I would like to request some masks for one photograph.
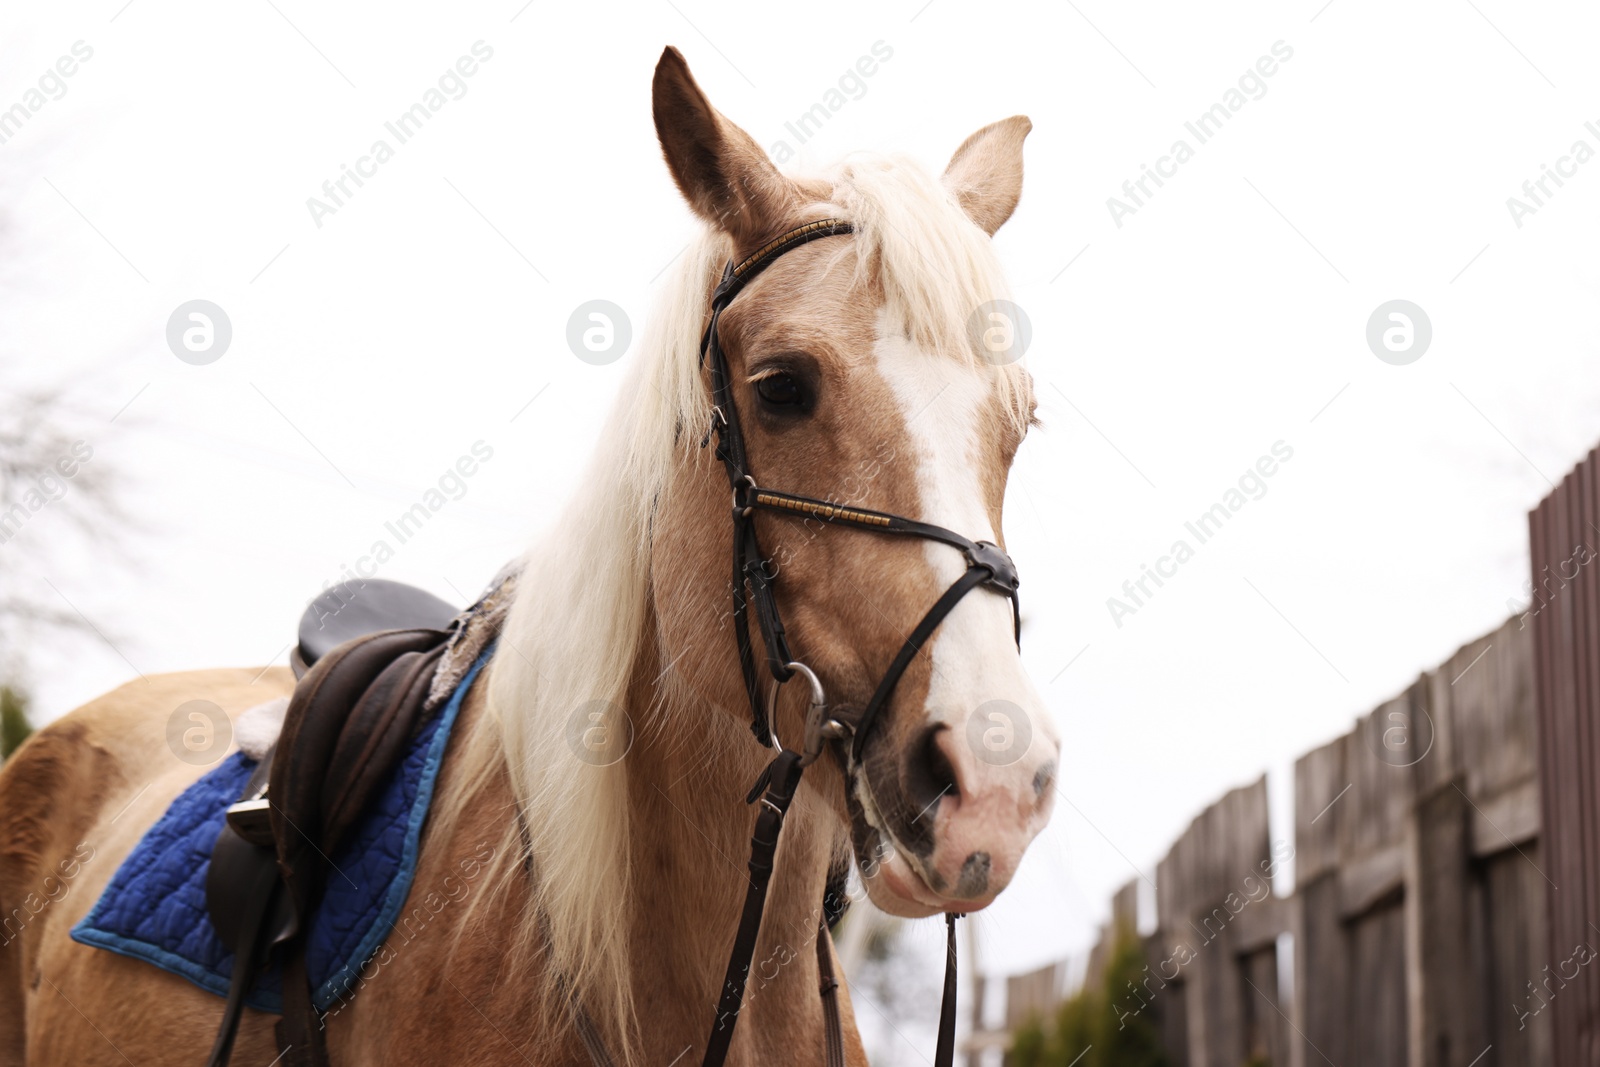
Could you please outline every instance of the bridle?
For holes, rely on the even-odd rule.
[[[832,744],[848,775],[859,770],[866,741],[904,672],[942,621],[970,591],[982,587],[1009,597],[1013,607],[1014,637],[1021,643],[1017,571],[1009,556],[994,543],[973,541],[946,528],[899,516],[760,487],[750,472],[730,374],[718,331],[720,316],[751,281],[780,256],[814,240],[854,233],[851,222],[830,218],[808,223],[778,236],[736,264],[730,262],[710,301],[710,318],[701,342],[701,363],[709,367],[713,409],[702,447],[716,437],[716,454],[725,468],[732,493],[733,545],[733,624],[755,739],[777,751],[747,796],[747,803],[760,802],[751,848],[749,886],[703,1064],[718,1067],[724,1062],[740,1012],[783,821],[804,769]],[[830,714],[816,673],[791,656],[774,593],[775,578],[760,550],[754,520],[756,511],[943,543],[963,552],[968,569],[944,591],[905,640],[859,717]],[[807,680],[811,693],[801,750],[785,749],[776,736],[773,717],[778,689],[798,673]],[[826,1030],[827,1063],[832,1067],[843,1066],[843,1048],[826,921],[819,923],[817,947]],[[949,1067],[953,1063],[956,996],[955,913],[947,913],[947,959],[935,1065]],[[765,700],[748,621],[752,601],[773,685]]]

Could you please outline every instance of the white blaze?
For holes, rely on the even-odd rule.
[[[988,512],[980,464],[985,450],[979,436],[982,409],[991,399],[992,385],[984,371],[921,351],[898,331],[888,330],[881,321],[875,353],[877,367],[898,401],[914,451],[921,514],[913,517],[948,528],[974,541],[999,542]],[[942,722],[962,736],[973,711],[989,700],[1007,700],[1023,708],[1036,731],[1049,730],[1039,697],[1021,667],[1015,643],[1010,599],[980,587],[966,596],[937,629],[931,650],[933,670],[927,702],[930,722]],[[941,590],[960,578],[969,565],[960,550],[938,542],[926,541],[923,549]]]

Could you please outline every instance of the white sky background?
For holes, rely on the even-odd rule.
[[[1025,581],[1026,659],[1065,739],[1059,811],[1006,896],[978,921],[987,969],[1018,972],[1087,947],[1117,885],[1154,864],[1195,813],[1225,790],[1289,763],[1505,616],[1526,575],[1526,513],[1600,436],[1594,257],[1600,160],[1590,162],[1518,229],[1505,202],[1600,122],[1593,9],[1487,0],[1200,5],[890,3],[786,7],[690,0],[604,7],[520,1],[332,10],[294,0],[220,5],[114,1],[9,12],[0,55],[0,107],[10,106],[78,39],[95,55],[0,153],[6,228],[4,358],[31,382],[67,380],[95,459],[126,472],[137,530],[110,530],[139,566],[51,553],[65,521],[47,508],[0,552],[0,564],[51,582],[107,634],[45,645],[33,666],[38,718],[49,719],[133,674],[281,660],[301,607],[480,438],[495,456],[381,573],[460,601],[527,544],[569,488],[636,353],[604,368],[580,363],[565,346],[566,318],[583,300],[614,300],[642,327],[659,276],[695,229],[660,160],[649,111],[649,78],[663,44],[678,44],[716,106],[770,146],[880,39],[894,54],[801,152],[813,164],[859,148],[905,151],[938,169],[974,128],[1019,111],[1032,117],[1023,203],[996,241],[1035,331],[1030,356],[1046,427],[1029,436],[1012,479],[1006,532]],[[1105,604],[1280,439],[1295,456],[1139,613],[1115,627]],[[481,38],[494,58],[320,230],[304,205]],[[209,367],[183,364],[164,345],[166,317],[194,297],[218,302],[233,320],[233,347]],[[1415,301],[1432,317],[1433,347],[1409,367],[1380,363],[1363,340],[1368,315],[1394,297]],[[1183,130],[1281,39],[1294,55],[1208,144]],[[1105,202],[1182,136],[1197,153],[1119,230]],[[1287,776],[1273,782],[1278,834],[1287,833]]]

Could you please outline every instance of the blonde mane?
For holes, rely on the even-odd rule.
[[[693,242],[676,268],[641,341],[635,367],[613,410],[586,477],[549,537],[529,553],[488,679],[488,723],[472,733],[459,759],[470,784],[439,805],[433,833],[447,833],[484,783],[505,773],[524,818],[508,819],[496,862],[503,879],[524,879],[523,861],[532,848],[532,902],[507,940],[517,970],[537,956],[564,979],[564,991],[547,990],[539,998],[546,1009],[565,1009],[563,995],[577,999],[599,1026],[613,1052],[629,1063],[637,1039],[628,923],[633,913],[627,758],[606,767],[577,765],[566,736],[573,709],[599,701],[625,708],[637,731],[655,733],[677,710],[659,690],[648,707],[628,707],[630,682],[663,653],[649,644],[652,512],[682,463],[705,462],[697,445],[711,413],[697,351],[709,298],[731,251],[724,235],[708,230]],[[884,296],[888,317],[922,349],[986,368],[968,335],[968,317],[977,306],[1007,295],[989,237],[966,217],[939,179],[903,158],[853,156],[824,177],[834,188],[826,212],[854,222],[855,237],[837,253],[858,252],[858,271],[871,272]],[[1028,377],[1013,365],[991,369],[1014,417],[1024,424],[1032,407]]]

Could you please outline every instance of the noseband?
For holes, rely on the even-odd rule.
[[[805,768],[833,743],[848,772],[860,768],[866,741],[902,675],[942,621],[970,591],[981,587],[1007,596],[1013,607],[1014,637],[1021,643],[1017,572],[1011,558],[993,542],[975,542],[952,530],[904,517],[765,488],[751,475],[728,366],[719,338],[719,318],[741,291],[779,256],[814,240],[854,233],[851,222],[825,218],[783,233],[737,264],[730,263],[710,300],[710,319],[701,342],[701,362],[709,366],[713,410],[702,448],[716,438],[716,454],[725,468],[732,493],[733,547],[733,619],[739,659],[757,740],[778,752],[752,788],[746,802],[761,801],[752,842],[749,888],[703,1065],[718,1067],[724,1062],[740,1011],[783,820]],[[753,516],[759,511],[849,527],[873,533],[938,541],[962,552],[968,568],[934,603],[907,637],[860,715],[830,714],[823,689],[815,674],[791,655],[774,592],[775,579],[760,548]],[[805,676],[812,694],[801,750],[786,750],[777,738],[774,723],[777,689],[797,674]],[[948,1067],[953,1063],[956,990],[955,913],[947,913],[947,962],[935,1065]],[[825,922],[817,930],[829,1065],[843,1065],[843,1047]],[[748,618],[752,602],[773,686],[764,700]]]

